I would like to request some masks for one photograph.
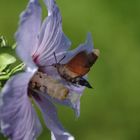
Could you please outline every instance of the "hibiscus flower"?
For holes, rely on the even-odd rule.
[[[62,27],[62,21],[60,12],[58,7],[54,0],[44,0],[45,5],[47,6],[48,12],[48,16],[44,20],[42,24],[41,14],[41,8],[38,0],[29,0],[28,7],[21,13],[19,27],[16,33],[16,38],[17,46],[16,50],[17,54],[23,62],[25,64],[25,68],[24,72],[15,75],[9,79],[2,90],[0,94],[0,124],[1,132],[11,140],[32,140],[36,139],[39,135],[41,131],[41,125],[33,106],[31,101],[35,102],[41,111],[46,125],[51,132],[52,140],[74,140],[73,136],[65,130],[59,121],[57,115],[57,111],[54,103],[57,103],[71,107],[75,112],[78,117],[80,113],[80,98],[82,95],[84,87],[80,86],[76,86],[63,81],[55,67],[47,66],[55,63],[54,55],[54,51],[58,60],[60,60],[64,55],[67,56],[63,59],[62,64],[67,62],[80,51],[92,52],[93,46],[92,40],[90,34],[88,34],[86,42],[73,50],[69,50],[71,43],[68,39],[63,32]],[[46,92],[45,94],[39,91],[35,93],[31,91],[30,87],[30,83],[31,79],[35,76],[38,71],[46,74],[57,80],[65,86],[69,90],[68,97],[63,100],[58,99],[53,97]]]

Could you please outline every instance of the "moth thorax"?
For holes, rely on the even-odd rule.
[[[69,92],[68,88],[67,88],[62,84],[58,81],[54,79],[50,76],[48,76],[48,75],[41,72],[37,72],[33,77],[30,82],[29,87],[31,89],[34,91],[37,91],[45,94],[48,93],[48,95],[49,95],[54,98],[61,100],[63,100],[67,98]]]

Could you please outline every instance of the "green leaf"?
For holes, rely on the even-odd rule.
[[[3,53],[1,54],[0,55],[0,72],[1,72],[9,65],[14,63],[15,61],[16,63],[16,58],[13,56],[7,53]]]
[[[11,48],[14,49],[18,46],[16,45],[18,44],[14,43]]]
[[[0,47],[3,47],[7,46],[7,42],[3,36],[0,36]]]

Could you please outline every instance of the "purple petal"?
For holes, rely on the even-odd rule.
[[[92,37],[91,33],[88,33],[87,36],[86,42],[85,43],[80,45],[75,49],[67,52],[65,59],[62,61],[62,63],[66,63],[77,54],[82,51],[86,51],[88,53],[92,52],[94,48],[93,45]]]
[[[31,55],[32,56],[38,43],[38,35],[41,24],[41,10],[40,6],[38,2],[38,0],[30,0],[26,10],[23,12],[22,13],[20,17],[20,21],[18,30],[16,34],[17,47],[16,51],[20,58],[29,66],[34,66],[34,62],[33,64]]]
[[[82,95],[81,93],[81,95],[74,92],[75,93],[71,93],[69,96],[69,99],[71,103],[71,106],[75,113],[76,117],[79,117],[80,115],[80,99]]]
[[[51,133],[51,139],[54,140],[75,140],[75,138],[71,135],[68,133],[64,133],[63,135],[59,135],[55,134],[52,132]]]
[[[65,105],[70,107],[74,110],[76,117],[79,117],[80,115],[80,99],[82,95],[85,88],[84,86],[79,86],[81,85],[77,86],[70,84],[65,83],[67,82],[63,82],[63,85],[69,89],[69,94],[66,100],[60,101],[61,100],[57,101],[59,100],[53,100],[56,102],[60,104]]]
[[[41,125],[33,108],[29,98],[27,94],[28,89],[28,85],[29,81],[32,76],[32,73],[21,73],[23,74],[19,74],[11,78],[6,84],[3,89],[1,94],[0,95],[0,126],[3,134],[8,137],[12,140],[34,140],[40,134],[41,130]]]
[[[45,5],[46,4],[48,11],[48,15],[54,14],[53,13],[53,9],[55,4],[55,0],[44,0]]]
[[[61,15],[59,9],[56,4],[54,0],[44,0],[48,8],[48,17],[44,20],[39,37],[39,44],[35,55],[38,56],[38,61],[37,61],[39,65],[47,65],[51,63],[51,64],[55,62],[53,53],[55,52],[59,58],[60,55],[60,59],[62,54],[66,53],[66,52],[69,48],[71,44],[71,43],[67,37],[65,35],[62,30],[62,22]]]
[[[73,109],[77,118],[78,117],[80,116],[80,99],[82,95],[83,94],[79,92],[80,93],[77,93],[74,91],[70,89],[68,90],[70,90],[68,98],[67,98],[64,100],[58,100],[60,99],[53,98],[47,94],[47,93],[43,95],[46,100],[49,100],[51,102],[67,106]],[[82,91],[83,93],[83,91],[85,87],[81,87],[81,89],[77,87],[79,89],[79,91]],[[73,89],[76,88],[76,87],[73,87]],[[67,86],[66,84],[65,86]],[[39,94],[41,94],[40,92]]]
[[[57,135],[60,135],[65,136],[65,134],[68,134],[59,121],[57,115],[57,111],[55,107],[51,101],[50,103],[50,100],[43,95],[39,94],[38,95],[40,98],[40,100],[35,100],[35,101],[39,107],[42,112],[44,119],[45,122],[47,127],[54,133]]]
[[[60,101],[56,100],[54,100],[54,102],[64,105],[65,105],[73,109],[77,118],[78,117],[80,116],[80,99],[82,95],[83,94],[79,94],[75,92],[72,92],[71,89],[69,95],[67,99],[62,101],[58,100]]]

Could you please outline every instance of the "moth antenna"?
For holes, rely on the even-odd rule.
[[[55,52],[54,53],[53,52],[56,63],[57,65],[57,60]]]
[[[58,63],[60,63],[66,56],[65,54],[59,61]]]

